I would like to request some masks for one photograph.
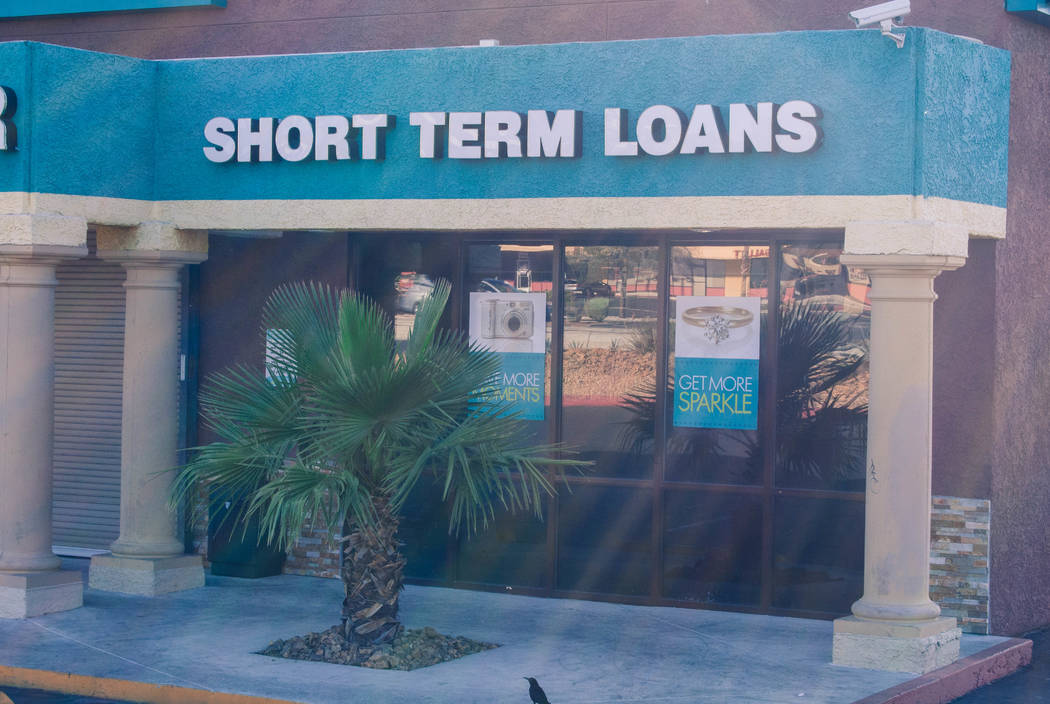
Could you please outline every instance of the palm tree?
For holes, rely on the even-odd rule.
[[[261,539],[284,548],[292,543],[306,520],[320,521],[344,541],[342,624],[346,641],[366,645],[390,640],[399,633],[398,607],[405,563],[397,541],[398,511],[413,488],[427,477],[437,483],[435,494],[450,504],[450,532],[483,530],[499,510],[527,510],[541,516],[543,497],[554,492],[552,480],[578,461],[557,458],[558,446],[527,446],[524,423],[487,399],[485,389],[500,366],[498,356],[470,345],[461,334],[437,329],[451,286],[442,280],[421,304],[406,343],[397,345],[390,318],[371,299],[317,284],[294,284],[277,289],[265,304],[262,319],[272,345],[267,378],[243,364],[215,375],[201,396],[202,417],[221,440],[197,449],[194,459],[179,472],[173,491],[173,504],[192,494],[201,481],[209,484],[223,500],[240,496],[244,508],[234,520],[258,520]]]

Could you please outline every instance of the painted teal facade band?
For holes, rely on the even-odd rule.
[[[1050,26],[1050,4],[1044,0],[1005,0],[1005,11],[1015,13],[1029,20],[1045,25]]]
[[[50,15],[142,10],[183,7],[215,6],[226,7],[226,0],[19,0],[0,0],[0,18],[24,17]]]
[[[0,191],[26,191],[153,200],[483,198],[670,196],[905,195],[941,197],[1005,208],[1009,85],[1009,53],[931,30],[910,28],[904,50],[899,50],[874,31],[800,32],[536,46],[480,47],[150,62],[32,43],[0,44],[0,83],[18,92],[19,152],[0,154]],[[605,153],[605,110],[622,108],[627,140],[637,140],[635,123],[646,108],[663,104],[688,116],[699,103],[727,110],[732,105],[806,100],[821,109],[822,144],[808,152],[610,156]],[[213,163],[204,157],[204,125],[213,118],[244,119],[359,115],[388,114],[397,122],[385,132],[385,159],[246,163]],[[421,159],[418,127],[409,124],[411,112],[572,110],[580,112],[580,154],[574,158]]]

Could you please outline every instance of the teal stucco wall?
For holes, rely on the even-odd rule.
[[[149,62],[39,44],[1,44],[0,51],[16,57],[0,64],[0,82],[25,95],[18,116],[23,152],[0,159],[0,189],[160,200],[561,197],[783,195],[927,195],[1005,207],[1009,77],[1009,53],[930,30],[910,28],[902,51],[873,31],[826,31],[504,47],[480,47]],[[665,104],[689,114],[695,104],[714,104],[726,112],[730,103],[785,102],[797,98],[820,106],[823,143],[809,153],[682,154],[624,157],[604,155],[603,112],[606,107],[625,108],[630,126],[646,106]],[[389,113],[398,121],[386,138],[386,160],[213,163],[203,157],[205,123],[212,117],[272,117]],[[420,159],[417,128],[409,125],[410,111],[581,110],[583,151],[578,158]]]

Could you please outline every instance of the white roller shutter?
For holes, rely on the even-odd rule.
[[[119,535],[122,374],[125,305],[124,270],[120,265],[92,257],[63,263],[57,269],[58,284],[55,300],[55,410],[53,480],[53,541],[59,553],[74,554],[83,549],[105,550]]]

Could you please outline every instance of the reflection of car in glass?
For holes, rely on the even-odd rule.
[[[807,269],[815,275],[834,276],[840,273],[841,268],[838,255],[826,251],[822,251],[815,254],[811,257],[804,258]]]
[[[504,281],[490,278],[488,279],[482,279],[477,285],[474,290],[477,292],[492,293],[520,293],[520,291]],[[545,320],[551,320],[551,302],[549,296],[546,303],[546,307]]]
[[[609,284],[599,281],[585,283],[579,290],[580,294],[586,298],[600,297],[611,298],[613,294],[612,289]]]
[[[398,291],[396,302],[396,308],[398,312],[404,312],[413,313],[417,312],[422,300],[433,292],[434,282],[426,274],[402,274],[398,279],[395,286]]]
[[[481,280],[475,290],[479,292],[496,293],[512,293],[517,292],[515,288],[503,281],[489,278]]]

